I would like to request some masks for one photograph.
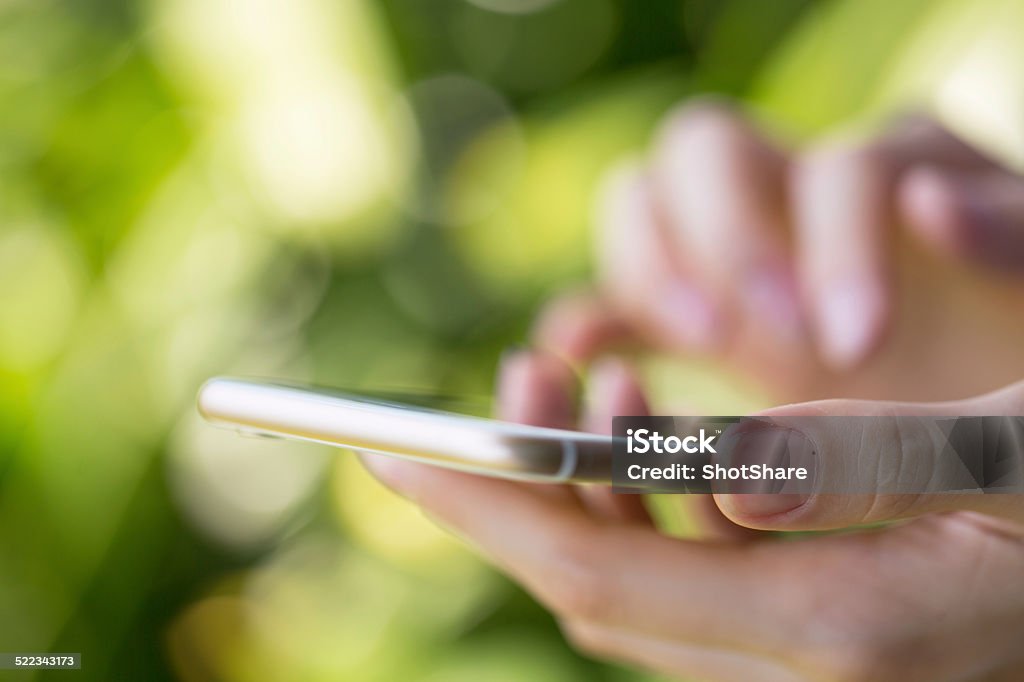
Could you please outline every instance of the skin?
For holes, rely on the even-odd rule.
[[[1024,277],[1024,181],[928,119],[905,119],[877,138],[861,141],[832,139],[788,153],[729,105],[713,100],[689,103],[666,117],[646,162],[625,164],[611,172],[600,193],[596,215],[597,291],[557,298],[541,316],[536,339],[541,346],[580,362],[595,354],[610,338],[627,336],[647,346],[688,355],[712,355],[725,367],[760,384],[780,403],[838,396],[890,400],[950,400],[993,390],[1024,374]]]
[[[803,402],[767,411],[783,420],[790,415],[1024,415],[1024,382],[997,388],[1024,374],[1024,277],[1024,182],[930,121],[906,121],[868,142],[828,141],[801,152],[785,152],[728,105],[714,101],[688,105],[668,117],[647,162],[615,170],[598,208],[598,287],[558,298],[542,313],[534,333],[537,350],[506,356],[499,377],[501,417],[525,423],[608,432],[614,414],[643,414],[648,407],[628,366],[601,354],[623,341],[687,354],[706,353],[761,382],[783,402],[841,395],[854,399]],[[380,479],[482,552],[553,611],[571,642],[584,651],[669,674],[715,680],[1024,680],[1024,593],[1015,588],[1024,572],[1024,499],[1018,495],[727,495],[691,497],[705,535],[692,541],[666,537],[654,527],[639,496],[617,496],[600,487],[528,485],[464,474],[380,457],[365,460]],[[827,471],[869,452],[908,456],[890,443],[819,430],[814,436],[819,466]],[[588,409],[576,420],[572,403],[574,375],[565,361],[590,368]],[[763,531],[822,530],[852,527],[882,523],[881,528],[779,541]]]
[[[785,681],[794,680],[1019,680],[1024,673],[1024,593],[1015,588],[1024,570],[1024,506],[1018,496],[942,496],[878,499],[856,496],[837,506],[835,496],[814,497],[788,512],[772,513],[750,498],[786,497],[761,495],[719,496],[720,518],[709,524],[706,539],[682,540],[661,535],[644,510],[640,496],[613,495],[606,488],[525,484],[465,474],[379,456],[366,456],[363,461],[380,480],[421,507],[434,520],[465,540],[547,606],[558,618],[568,640],[584,652],[688,679]],[[567,368],[550,355],[525,352],[506,359],[501,374],[502,417],[541,426],[569,427],[571,376]],[[591,408],[581,421],[591,428],[608,433],[612,414],[640,414],[644,401],[629,369],[619,361],[604,360],[593,369]],[[870,410],[974,414],[1017,412],[1024,406],[1024,384],[955,405],[898,405],[834,401],[800,406],[800,411],[870,414]],[[771,530],[824,529],[895,519],[911,519],[882,529],[777,542],[759,534],[722,532],[722,524]],[[822,456],[840,457],[854,446],[835,433]]]

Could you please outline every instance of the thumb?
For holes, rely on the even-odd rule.
[[[909,229],[931,246],[945,252],[998,268],[1024,274],[1024,178],[1003,170],[968,175],[925,166],[911,170],[900,184],[898,200],[902,219]]]
[[[737,524],[753,528],[777,530],[825,530],[900,519],[935,512],[964,510],[980,512],[1024,522],[1024,417],[1024,413],[1024,381],[995,392],[962,401],[939,403],[904,403],[844,400],[827,400],[775,408],[758,415],[756,429],[739,431],[733,452],[743,452],[747,461],[777,459],[779,453],[750,453],[752,444],[787,443],[786,457],[807,464],[811,481],[796,492],[788,483],[778,494],[716,494],[716,502],[724,514]],[[785,436],[765,439],[766,433]]]

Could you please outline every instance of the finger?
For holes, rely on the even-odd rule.
[[[634,163],[619,167],[609,174],[599,195],[596,220],[598,228],[596,257],[603,296],[613,305],[618,315],[627,320],[649,340],[659,346],[709,352],[718,346],[724,333],[722,316],[717,301],[670,257],[671,251],[653,200],[650,184],[643,171]]]
[[[767,682],[794,682],[806,679],[776,661],[740,652],[688,645],[680,642],[651,637],[612,627],[586,622],[563,623],[563,630],[568,640],[577,648],[590,655],[629,662],[655,672],[691,679],[711,679],[723,682],[757,680]]]
[[[499,366],[497,385],[497,417],[511,422],[555,428],[571,428],[576,421],[573,395],[576,389],[576,380],[570,367],[558,358],[548,353],[526,350],[510,351],[504,355]],[[578,504],[578,498],[569,486],[538,483],[528,485],[534,489],[535,494],[547,496],[567,504]]]
[[[805,297],[809,302],[818,344],[824,360],[835,369],[845,370],[862,362],[879,343],[892,311],[892,278],[889,248],[891,214],[889,187],[893,178],[892,168],[877,147],[833,143],[808,152],[794,165],[790,188],[800,276]]]
[[[564,293],[545,305],[536,322],[531,336],[536,347],[562,359],[571,365],[579,366],[585,364],[610,348],[629,339],[631,335],[625,321],[620,318],[611,307],[594,292],[581,290]]]
[[[912,232],[934,247],[951,255],[972,260],[1004,270],[1024,274],[1024,178],[1004,171],[970,175],[952,172],[932,165],[914,168],[901,182],[899,190],[899,207],[903,221]]]
[[[503,355],[499,368],[497,395],[497,416],[503,420],[530,425],[557,428],[570,428],[576,421],[573,397],[576,385],[576,380],[570,367],[558,358],[550,354],[527,350],[513,350]]]
[[[893,188],[899,175],[914,164],[928,164],[959,171],[987,172],[997,168],[995,163],[940,125],[924,116],[904,117],[878,139],[868,143],[830,141],[811,150],[792,166],[789,190],[797,242],[798,270],[805,299],[809,302],[813,325],[823,358],[835,369],[845,370],[864,361],[880,343],[893,313],[893,280],[890,243],[894,213]]]
[[[590,377],[588,408],[583,417],[583,426],[586,431],[610,435],[612,431],[612,419],[616,416],[637,416],[649,414],[649,409],[638,381],[628,366],[621,360],[614,358],[604,358],[592,367]],[[644,504],[642,495],[613,493],[609,486],[585,485],[576,488],[576,492],[586,507],[597,518],[620,523],[651,524],[651,518]]]
[[[804,328],[795,275],[784,234],[784,159],[747,121],[722,102],[704,101],[686,105],[669,117],[658,139],[654,163],[655,182],[659,202],[665,207],[677,254],[715,288],[718,297],[730,301],[734,315],[760,323],[769,336],[789,344],[804,338]]]
[[[715,495],[720,509],[736,523],[755,528],[779,530],[821,530],[888,521],[943,511],[976,511],[1019,521],[1024,520],[1024,496],[1017,494],[978,494],[977,472],[1000,474],[999,486],[1020,491],[1024,482],[1024,434],[1019,417],[996,418],[989,415],[1024,415],[1024,381],[992,394],[959,402],[939,403],[900,403],[836,400],[788,406],[764,412],[769,421],[740,435],[734,451],[754,452],[762,462],[776,458],[771,450],[810,470],[812,484],[789,494]],[[948,425],[943,430],[935,418],[947,416],[987,418],[983,420],[961,421],[954,446]],[[994,460],[991,451],[994,442],[1000,449]],[[858,419],[839,419],[854,414]]]

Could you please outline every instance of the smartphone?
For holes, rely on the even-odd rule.
[[[198,412],[209,422],[250,434],[305,440],[363,452],[382,454],[494,477],[545,482],[611,482],[612,461],[612,437],[565,430],[516,424],[309,386],[294,385],[272,381],[217,376],[203,384],[197,399]]]

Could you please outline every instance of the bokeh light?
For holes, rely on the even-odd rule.
[[[160,5],[158,41],[164,58],[183,86],[210,104],[209,132],[232,139],[237,148],[236,164],[250,184],[253,198],[285,225],[353,230],[360,224],[349,220],[378,207],[399,188],[404,173],[401,161],[407,133],[401,129],[402,120],[386,116],[393,97],[388,61],[372,38],[377,31],[370,2],[333,3],[311,0],[283,4],[267,0],[254,2],[177,0]]]
[[[488,201],[487,196],[501,191],[501,179],[518,176],[521,171],[525,150],[522,134],[507,101],[497,92],[483,83],[462,75],[446,74],[414,83],[404,92],[404,105],[416,122],[419,145],[417,159],[420,171],[418,190],[410,195],[405,208],[414,218],[435,224],[448,225],[463,223],[490,213],[502,205],[504,197],[493,197]],[[484,132],[497,127],[504,131],[500,172],[468,178],[466,190],[476,198],[472,205],[453,210],[446,204],[444,190],[450,166],[465,148]]]
[[[615,3],[610,0],[560,0],[553,2],[538,0],[474,0],[456,15],[452,30],[455,46],[468,70],[513,93],[533,93],[551,91],[576,81],[597,65],[611,46],[621,25]],[[547,46],[543,51],[535,49],[540,44]]]
[[[324,470],[326,453],[310,447],[262,437],[240,438],[235,431],[207,428],[197,415],[189,414],[179,426],[173,438],[168,462],[170,483],[182,510],[198,528],[218,542],[240,550],[266,543],[284,528],[294,515],[295,509],[308,499]]]
[[[0,365],[12,371],[28,372],[53,358],[66,342],[76,313],[84,282],[83,265],[75,247],[59,230],[38,225],[10,226],[0,234]]]
[[[474,5],[487,10],[503,13],[514,14],[525,14],[538,11],[561,0],[466,0]]]

